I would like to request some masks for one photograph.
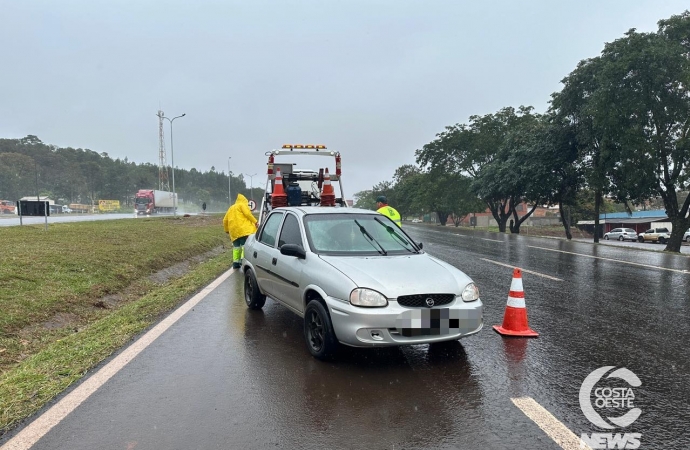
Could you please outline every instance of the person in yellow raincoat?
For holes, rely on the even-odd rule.
[[[248,236],[256,232],[257,224],[257,220],[252,214],[249,208],[247,198],[241,194],[238,194],[236,201],[227,211],[224,217],[223,222],[224,229],[231,239],[233,246],[233,268],[238,269],[241,267],[241,261],[244,255],[244,245]]]

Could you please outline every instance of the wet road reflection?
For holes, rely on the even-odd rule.
[[[365,448],[556,449],[560,447],[510,402],[511,397],[531,396],[577,435],[600,431],[585,418],[578,404],[579,387],[590,372],[605,365],[629,368],[640,377],[643,386],[634,390],[643,415],[625,431],[642,433],[642,448],[686,448],[690,437],[687,424],[690,387],[689,352],[684,344],[690,337],[689,312],[690,274],[653,268],[688,269],[688,259],[584,244],[510,236],[487,235],[485,240],[421,230],[409,231],[431,253],[466,271],[478,284],[485,307],[485,330],[460,342],[385,349],[342,349],[336,361],[325,363],[311,357],[304,342],[301,319],[269,299],[262,311],[248,311],[243,300],[242,277],[235,273],[47,435],[35,448],[126,448],[136,442],[135,448]],[[489,327],[502,321],[512,274],[511,268],[484,261],[482,257],[562,279],[558,281],[525,272],[523,279],[530,326],[541,333],[538,339],[501,338]],[[643,263],[651,267],[625,265],[614,259]]]

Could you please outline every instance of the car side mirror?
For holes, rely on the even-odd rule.
[[[423,244],[424,243],[421,242],[417,243],[417,246],[420,248],[418,249],[423,249]]]
[[[285,244],[280,247],[280,253],[284,255],[297,257],[299,259],[306,259],[306,252],[302,246],[295,244]]]

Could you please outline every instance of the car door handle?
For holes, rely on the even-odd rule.
[[[253,258],[257,258],[257,253],[255,250],[253,253]]]
[[[273,266],[277,265],[277,258],[273,257],[275,258],[272,258],[272,265],[275,265]]]

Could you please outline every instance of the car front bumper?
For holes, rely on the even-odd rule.
[[[430,309],[426,308],[410,308],[401,306],[393,299],[386,308],[368,308],[353,306],[348,302],[328,297],[326,301],[335,333],[338,340],[343,344],[355,347],[392,346],[432,343],[459,339],[479,332],[483,326],[483,305],[481,300],[467,302],[457,299],[451,304]],[[451,326],[443,319],[431,322],[432,329],[427,328],[430,322],[413,317],[410,323],[410,316],[429,315],[451,317]],[[447,312],[430,313],[435,310],[447,310]],[[414,335],[420,333],[430,333],[432,334]],[[401,328],[405,326],[412,328]]]

